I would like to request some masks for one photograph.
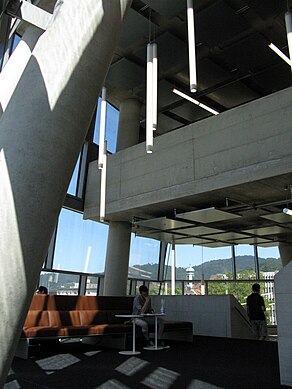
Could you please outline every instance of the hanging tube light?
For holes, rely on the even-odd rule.
[[[105,136],[106,114],[106,89],[104,86],[102,89],[102,96],[101,105],[100,118],[99,139],[99,148],[98,165],[98,169],[102,169],[103,167],[103,159],[105,154],[104,150]]]
[[[285,20],[287,37],[289,53],[291,69],[292,71],[292,64],[291,60],[292,54],[292,13],[289,11],[285,13]]]
[[[101,170],[100,193],[100,213],[99,217],[100,221],[104,221],[105,219],[105,209],[106,189],[106,184],[107,164],[107,142],[106,139],[103,143],[103,147],[104,153],[102,160],[103,162],[103,166]]]
[[[153,130],[157,130],[157,94],[158,74],[158,68],[157,49],[157,45],[156,43],[152,43],[152,104],[152,114]]]
[[[153,138],[154,118],[153,113],[157,112],[157,85],[156,86],[156,94],[154,88],[154,76],[155,70],[153,64],[153,62],[157,63],[157,47],[154,48],[154,44],[156,47],[156,44],[150,43],[147,46],[147,75],[146,98],[146,153],[152,153],[153,149]],[[154,62],[153,59],[156,54],[156,59]],[[156,97],[156,101],[155,102],[154,97]],[[155,111],[153,110],[155,106]]]
[[[171,294],[174,295],[175,295],[175,291],[176,277],[176,255],[175,246],[175,242],[173,239],[172,244],[172,257],[171,274],[171,290],[172,290]]]
[[[196,63],[195,40],[195,34],[194,13],[193,0],[187,0],[187,17],[188,35],[188,39],[189,61],[189,69],[190,87],[190,91],[193,93],[197,91],[197,80]]]

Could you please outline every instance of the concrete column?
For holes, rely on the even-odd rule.
[[[111,222],[109,226],[105,271],[104,286],[104,295],[113,296],[126,295],[126,291],[128,272],[128,267],[130,247],[131,231],[131,224],[126,222]]]
[[[64,0],[57,3],[51,24],[38,40],[34,49],[0,120],[0,222],[1,228],[0,251],[1,264],[0,281],[0,387],[3,387],[17,344],[21,330],[59,213],[62,206],[75,164],[84,139],[120,33],[122,22],[131,0]]]
[[[292,259],[292,244],[280,243],[279,246],[279,251],[281,259],[282,265],[283,267],[287,265]]]
[[[128,272],[131,235],[131,226],[129,223],[121,222],[110,222],[109,227],[107,249],[105,271],[104,289],[103,292],[104,295],[126,295],[126,291]],[[135,99],[128,99],[120,104],[117,145],[116,150],[119,151],[137,144],[139,139],[140,115],[141,104]]]
[[[139,139],[140,115],[141,104],[135,99],[128,99],[121,103],[120,108],[119,118],[118,133],[116,151],[122,150],[137,144]]]

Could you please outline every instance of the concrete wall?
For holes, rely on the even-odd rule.
[[[281,384],[289,386],[292,386],[292,262],[289,262],[275,277],[275,289],[276,309],[278,325],[278,345],[280,369]]]
[[[292,172],[292,156],[291,149],[292,133],[291,129],[292,115],[292,87],[244,105],[161,136],[154,140],[154,153],[146,155],[144,143],[132,147],[109,156],[108,161],[106,208],[106,213],[108,218],[121,212],[157,203],[185,197],[243,183],[257,180]],[[99,187],[98,183],[99,174],[95,161],[89,167],[84,215],[85,218],[95,218],[99,213]]]
[[[165,303],[166,320],[183,320],[192,322],[194,335],[241,338],[252,339],[251,329],[241,315],[247,317],[245,310],[242,308],[233,295],[215,295],[195,296],[188,295],[184,296],[163,296]],[[162,296],[152,296],[152,303],[154,310],[160,312],[160,305]],[[242,314],[240,315],[237,310]]]

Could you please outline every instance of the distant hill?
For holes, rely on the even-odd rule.
[[[209,261],[204,263],[203,266],[205,279],[209,279],[211,275],[232,273],[232,266],[231,257],[226,259],[218,259]],[[282,266],[281,263],[280,258],[259,258],[260,271],[268,272],[269,271],[275,271],[280,270]],[[244,270],[254,270],[254,257],[251,255],[245,255],[241,256],[237,256],[236,261],[236,269],[238,273]],[[156,275],[158,270],[158,264],[152,264],[148,263],[143,265],[134,265],[134,267],[152,273],[152,275]],[[186,268],[180,267],[176,267],[176,278],[180,280],[186,279]],[[201,279],[202,269],[202,265],[193,266],[194,272],[194,279]],[[171,267],[167,265],[167,273],[165,278],[170,279]]]

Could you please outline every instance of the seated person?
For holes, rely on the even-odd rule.
[[[140,294],[136,296],[133,302],[133,310],[132,314],[137,315],[151,313],[155,313],[151,306],[151,299],[148,293],[148,288],[144,285],[139,286],[139,292]],[[149,339],[149,324],[154,324],[154,317],[146,317],[144,318],[136,318],[135,323],[141,327],[143,335],[146,340],[148,346],[154,346],[153,341]],[[163,329],[164,325],[164,321],[162,319],[158,319],[158,339],[162,338]],[[163,342],[161,341],[161,345],[164,346]]]
[[[35,292],[35,294],[48,294],[48,289],[44,286],[39,286]]]

